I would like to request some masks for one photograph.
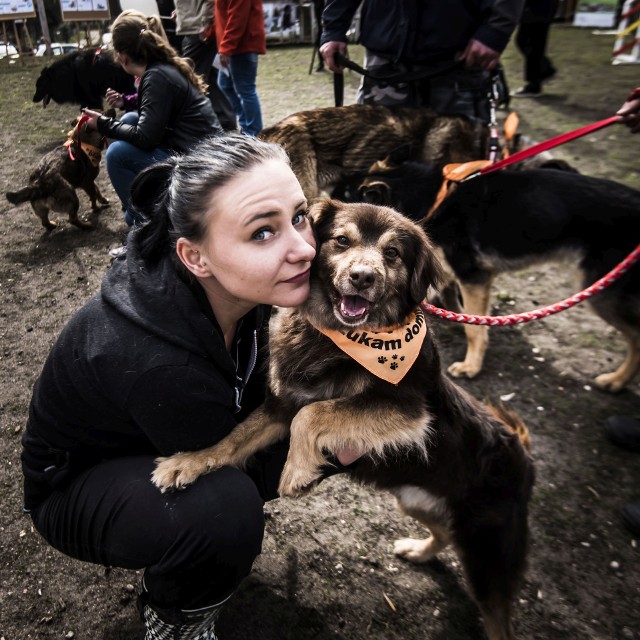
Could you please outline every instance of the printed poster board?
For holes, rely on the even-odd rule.
[[[108,0],[61,0],[61,8],[63,21],[110,20],[110,13],[108,4]]]
[[[618,0],[579,0],[575,11],[573,25],[581,27],[610,28],[615,27],[615,19]]]
[[[5,20],[23,19],[24,18],[36,17],[36,14],[32,0],[0,0],[0,21]]]

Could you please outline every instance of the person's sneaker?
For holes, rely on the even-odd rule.
[[[541,88],[530,84],[528,84],[514,91],[510,95],[513,97],[520,98],[539,97],[542,93]]]
[[[618,446],[626,449],[630,451],[640,451],[640,419],[629,416],[611,416],[604,423],[603,428],[605,436],[612,442]]]
[[[622,515],[623,521],[628,530],[632,532],[634,536],[640,538],[640,502],[636,502],[634,503],[630,503],[624,506],[622,510]]]
[[[123,246],[115,247],[109,250],[109,254],[113,259],[117,258],[126,253],[126,245],[121,245]]]

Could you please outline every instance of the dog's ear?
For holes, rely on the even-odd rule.
[[[438,288],[443,279],[443,271],[434,249],[429,240],[427,235],[420,226],[415,225],[414,240],[414,252],[415,260],[410,281],[410,292],[414,304],[418,304],[424,300],[429,287]]]
[[[364,181],[357,190],[362,201],[373,204],[391,206],[391,196],[390,187],[387,183],[380,181]]]
[[[327,239],[328,233],[336,213],[343,204],[336,200],[325,198],[315,203],[310,209],[309,215],[311,220],[317,242],[321,243]]]

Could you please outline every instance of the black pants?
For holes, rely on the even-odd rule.
[[[62,489],[55,491],[31,513],[36,528],[51,545],[65,554],[84,561],[129,569],[145,569],[144,580],[151,604],[164,608],[192,609],[218,602],[234,591],[250,570],[261,550],[264,528],[263,502],[276,497],[278,480],[287,454],[287,445],[283,443],[262,454],[246,472],[226,467],[199,479],[185,490],[162,494],[149,480],[154,464],[152,456],[125,457],[103,462],[83,472]]]
[[[530,23],[522,23],[518,28],[516,36],[516,44],[519,49],[525,58],[524,71],[525,82],[539,89],[543,81],[553,73],[554,68],[550,60],[545,54],[550,26],[550,22],[532,22]]]

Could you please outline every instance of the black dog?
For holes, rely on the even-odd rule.
[[[459,286],[465,312],[477,315],[488,315],[492,280],[498,273],[521,269],[532,264],[563,259],[573,262],[579,268],[583,288],[591,285],[620,263],[640,242],[640,192],[609,180],[586,176],[556,164],[548,168],[513,171],[504,170],[471,179],[451,187],[440,205],[422,222],[430,238],[440,250],[446,270]],[[421,220],[430,210],[443,182],[442,171],[436,166],[413,162],[395,165],[383,160],[374,165],[360,187],[360,195],[364,201],[392,206],[415,220]],[[626,358],[616,371],[599,375],[594,382],[602,389],[615,392],[622,390],[640,369],[640,269],[636,265],[629,273],[590,300],[593,311],[623,334],[629,346]],[[488,344],[488,327],[465,324],[467,351],[464,361],[453,363],[448,371],[455,376],[475,377],[480,371]]]
[[[51,100],[57,103],[74,103],[83,107],[102,109],[103,101],[107,88],[111,88],[120,93],[129,94],[136,92],[132,75],[126,73],[119,64],[115,62],[109,54],[96,49],[87,49],[72,52],[62,57],[44,68],[36,82],[36,91],[33,97],[33,102],[42,102],[45,109]]]

